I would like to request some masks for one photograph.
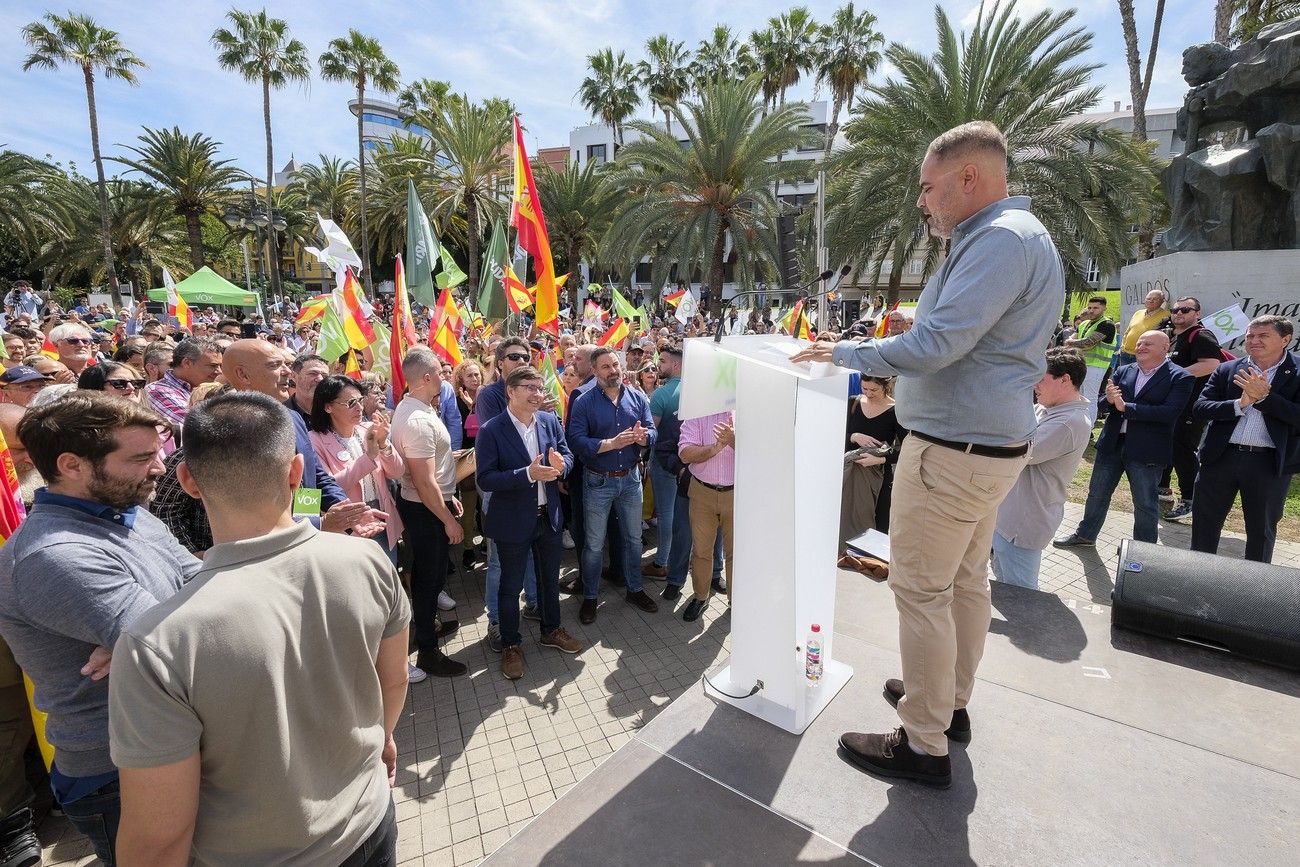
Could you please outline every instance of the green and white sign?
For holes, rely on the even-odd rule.
[[[321,489],[315,488],[298,487],[294,494],[292,513],[294,517],[319,517],[321,513],[322,497]]]

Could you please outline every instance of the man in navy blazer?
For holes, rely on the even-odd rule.
[[[1112,495],[1122,474],[1128,477],[1134,508],[1134,540],[1156,543],[1158,532],[1158,485],[1164,469],[1172,459],[1174,426],[1190,398],[1195,378],[1168,360],[1169,338],[1163,331],[1147,331],[1139,337],[1135,353],[1137,362],[1117,368],[1100,401],[1112,406],[1098,441],[1083,519],[1074,533],[1053,540],[1055,548],[1093,547],[1106,517]]]
[[[502,569],[497,600],[502,649],[501,669],[505,677],[514,680],[524,675],[519,626],[519,600],[530,551],[536,568],[541,619],[541,644],[570,653],[579,653],[584,646],[561,626],[558,585],[563,521],[558,481],[570,472],[574,461],[558,418],[553,413],[540,411],[546,396],[541,374],[530,365],[514,369],[506,378],[507,409],[481,426],[475,442],[478,487],[491,494],[484,517],[484,532],[496,545]]]
[[[1260,562],[1271,561],[1276,532],[1293,473],[1300,469],[1300,383],[1296,354],[1287,350],[1293,335],[1293,324],[1285,317],[1270,315],[1257,317],[1249,325],[1245,339],[1246,357],[1221,364],[1212,374],[1194,408],[1194,418],[1210,421],[1200,451],[1201,467],[1193,500],[1192,550],[1217,554],[1223,524],[1239,492],[1246,529],[1245,559]]]

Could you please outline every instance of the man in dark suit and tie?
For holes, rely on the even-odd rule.
[[[541,373],[529,365],[514,369],[505,379],[506,410],[483,424],[475,441],[478,487],[491,494],[484,517],[484,534],[496,543],[502,571],[498,595],[502,656],[501,669],[506,678],[514,680],[523,676],[519,600],[530,551],[536,566],[541,623],[541,644],[569,653],[579,653],[584,646],[560,625],[559,590],[558,585],[563,521],[558,481],[572,471],[573,459],[557,416],[540,409],[546,397]]]
[[[1169,339],[1163,331],[1147,331],[1137,340],[1136,362],[1117,368],[1101,400],[1112,406],[1097,444],[1083,520],[1074,533],[1053,540],[1055,548],[1093,547],[1106,517],[1112,495],[1122,474],[1128,477],[1134,508],[1134,540],[1156,543],[1158,531],[1158,486],[1163,470],[1172,458],[1174,426],[1191,395],[1195,377],[1168,361]]]
[[[1285,317],[1267,314],[1251,321],[1245,339],[1247,357],[1221,364],[1211,376],[1193,410],[1195,418],[1210,422],[1200,452],[1201,467],[1193,500],[1192,550],[1217,554],[1222,526],[1239,492],[1246,529],[1245,559],[1269,563],[1273,553],[1276,531],[1293,473],[1300,469],[1300,376],[1297,372],[1297,355],[1287,350],[1293,335],[1293,324]]]

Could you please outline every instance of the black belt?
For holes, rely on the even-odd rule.
[[[946,440],[917,431],[910,431],[911,435],[928,442],[941,446],[966,453],[981,456],[999,458],[1013,458],[1025,455],[1029,449],[1029,443],[1012,446],[992,446],[970,443],[957,442]]]
[[[712,490],[720,492],[728,492],[734,490],[734,485],[717,485],[706,482],[692,475],[692,481]]]
[[[1230,443],[1231,447],[1239,451],[1246,452],[1269,452],[1274,451],[1274,448],[1270,446],[1258,446]]]
[[[587,469],[588,472],[608,478],[616,478],[628,476],[632,471],[630,468],[629,469],[625,469],[606,472],[597,470]]]

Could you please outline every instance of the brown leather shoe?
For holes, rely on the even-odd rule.
[[[572,636],[561,626],[551,632],[542,636],[539,643],[543,646],[554,647],[566,653],[575,654],[580,653],[584,648],[584,644]]]
[[[626,595],[626,600],[641,610],[648,613],[656,613],[658,610],[658,604],[642,590],[634,592],[629,591]]]
[[[519,646],[512,646],[503,648],[501,663],[501,670],[506,679],[517,680],[523,676],[524,670],[523,656]]]
[[[944,734],[951,740],[963,743],[969,743],[972,739],[970,718],[968,711],[964,708],[956,708],[953,712],[949,727]],[[895,709],[905,694],[903,681],[896,678],[889,678],[884,684],[884,697]]]
[[[584,599],[580,608],[579,617],[580,622],[585,625],[589,625],[595,622],[597,614],[597,605],[598,603],[596,599]]]
[[[865,771],[882,776],[914,780],[928,786],[947,789],[951,784],[951,765],[948,755],[934,756],[923,753],[917,753],[909,746],[905,729],[901,726],[892,732],[882,734],[844,733],[838,741],[846,759]]]
[[[655,564],[652,560],[642,564],[642,575],[646,577],[662,579],[667,577],[667,571],[666,567]]]

